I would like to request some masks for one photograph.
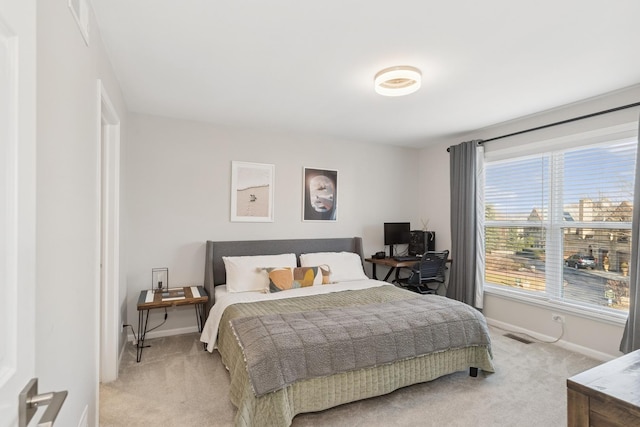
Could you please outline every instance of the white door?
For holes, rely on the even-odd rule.
[[[35,180],[36,176],[35,155],[36,98],[36,0],[0,0],[0,427],[18,425],[18,395],[30,379],[35,377],[35,216]]]

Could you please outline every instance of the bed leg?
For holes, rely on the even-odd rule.
[[[478,368],[474,367],[470,367],[469,374],[472,377],[477,377],[478,373]]]

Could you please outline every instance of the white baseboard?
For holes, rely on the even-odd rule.
[[[178,335],[190,333],[198,333],[198,326],[191,326],[189,327],[180,328],[165,330],[151,331],[146,334],[145,339],[150,339]],[[133,334],[127,334],[127,341],[135,344],[135,342]]]
[[[601,352],[582,346],[561,339],[561,340],[553,344],[566,349],[603,362],[609,361],[615,359],[617,356]],[[490,318],[486,318],[487,322],[490,326],[493,326],[513,332],[526,334],[543,341],[554,341],[557,337],[548,336],[543,334]]]

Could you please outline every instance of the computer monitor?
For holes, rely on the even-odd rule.
[[[393,258],[393,249],[394,245],[399,244],[409,244],[411,235],[410,230],[410,222],[395,222],[393,223],[384,223],[384,244],[389,246],[389,256]]]

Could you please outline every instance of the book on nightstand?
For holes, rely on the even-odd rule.
[[[185,293],[183,288],[176,288],[172,289],[169,289],[165,291],[162,292],[162,300],[165,301],[174,300],[185,299]]]

